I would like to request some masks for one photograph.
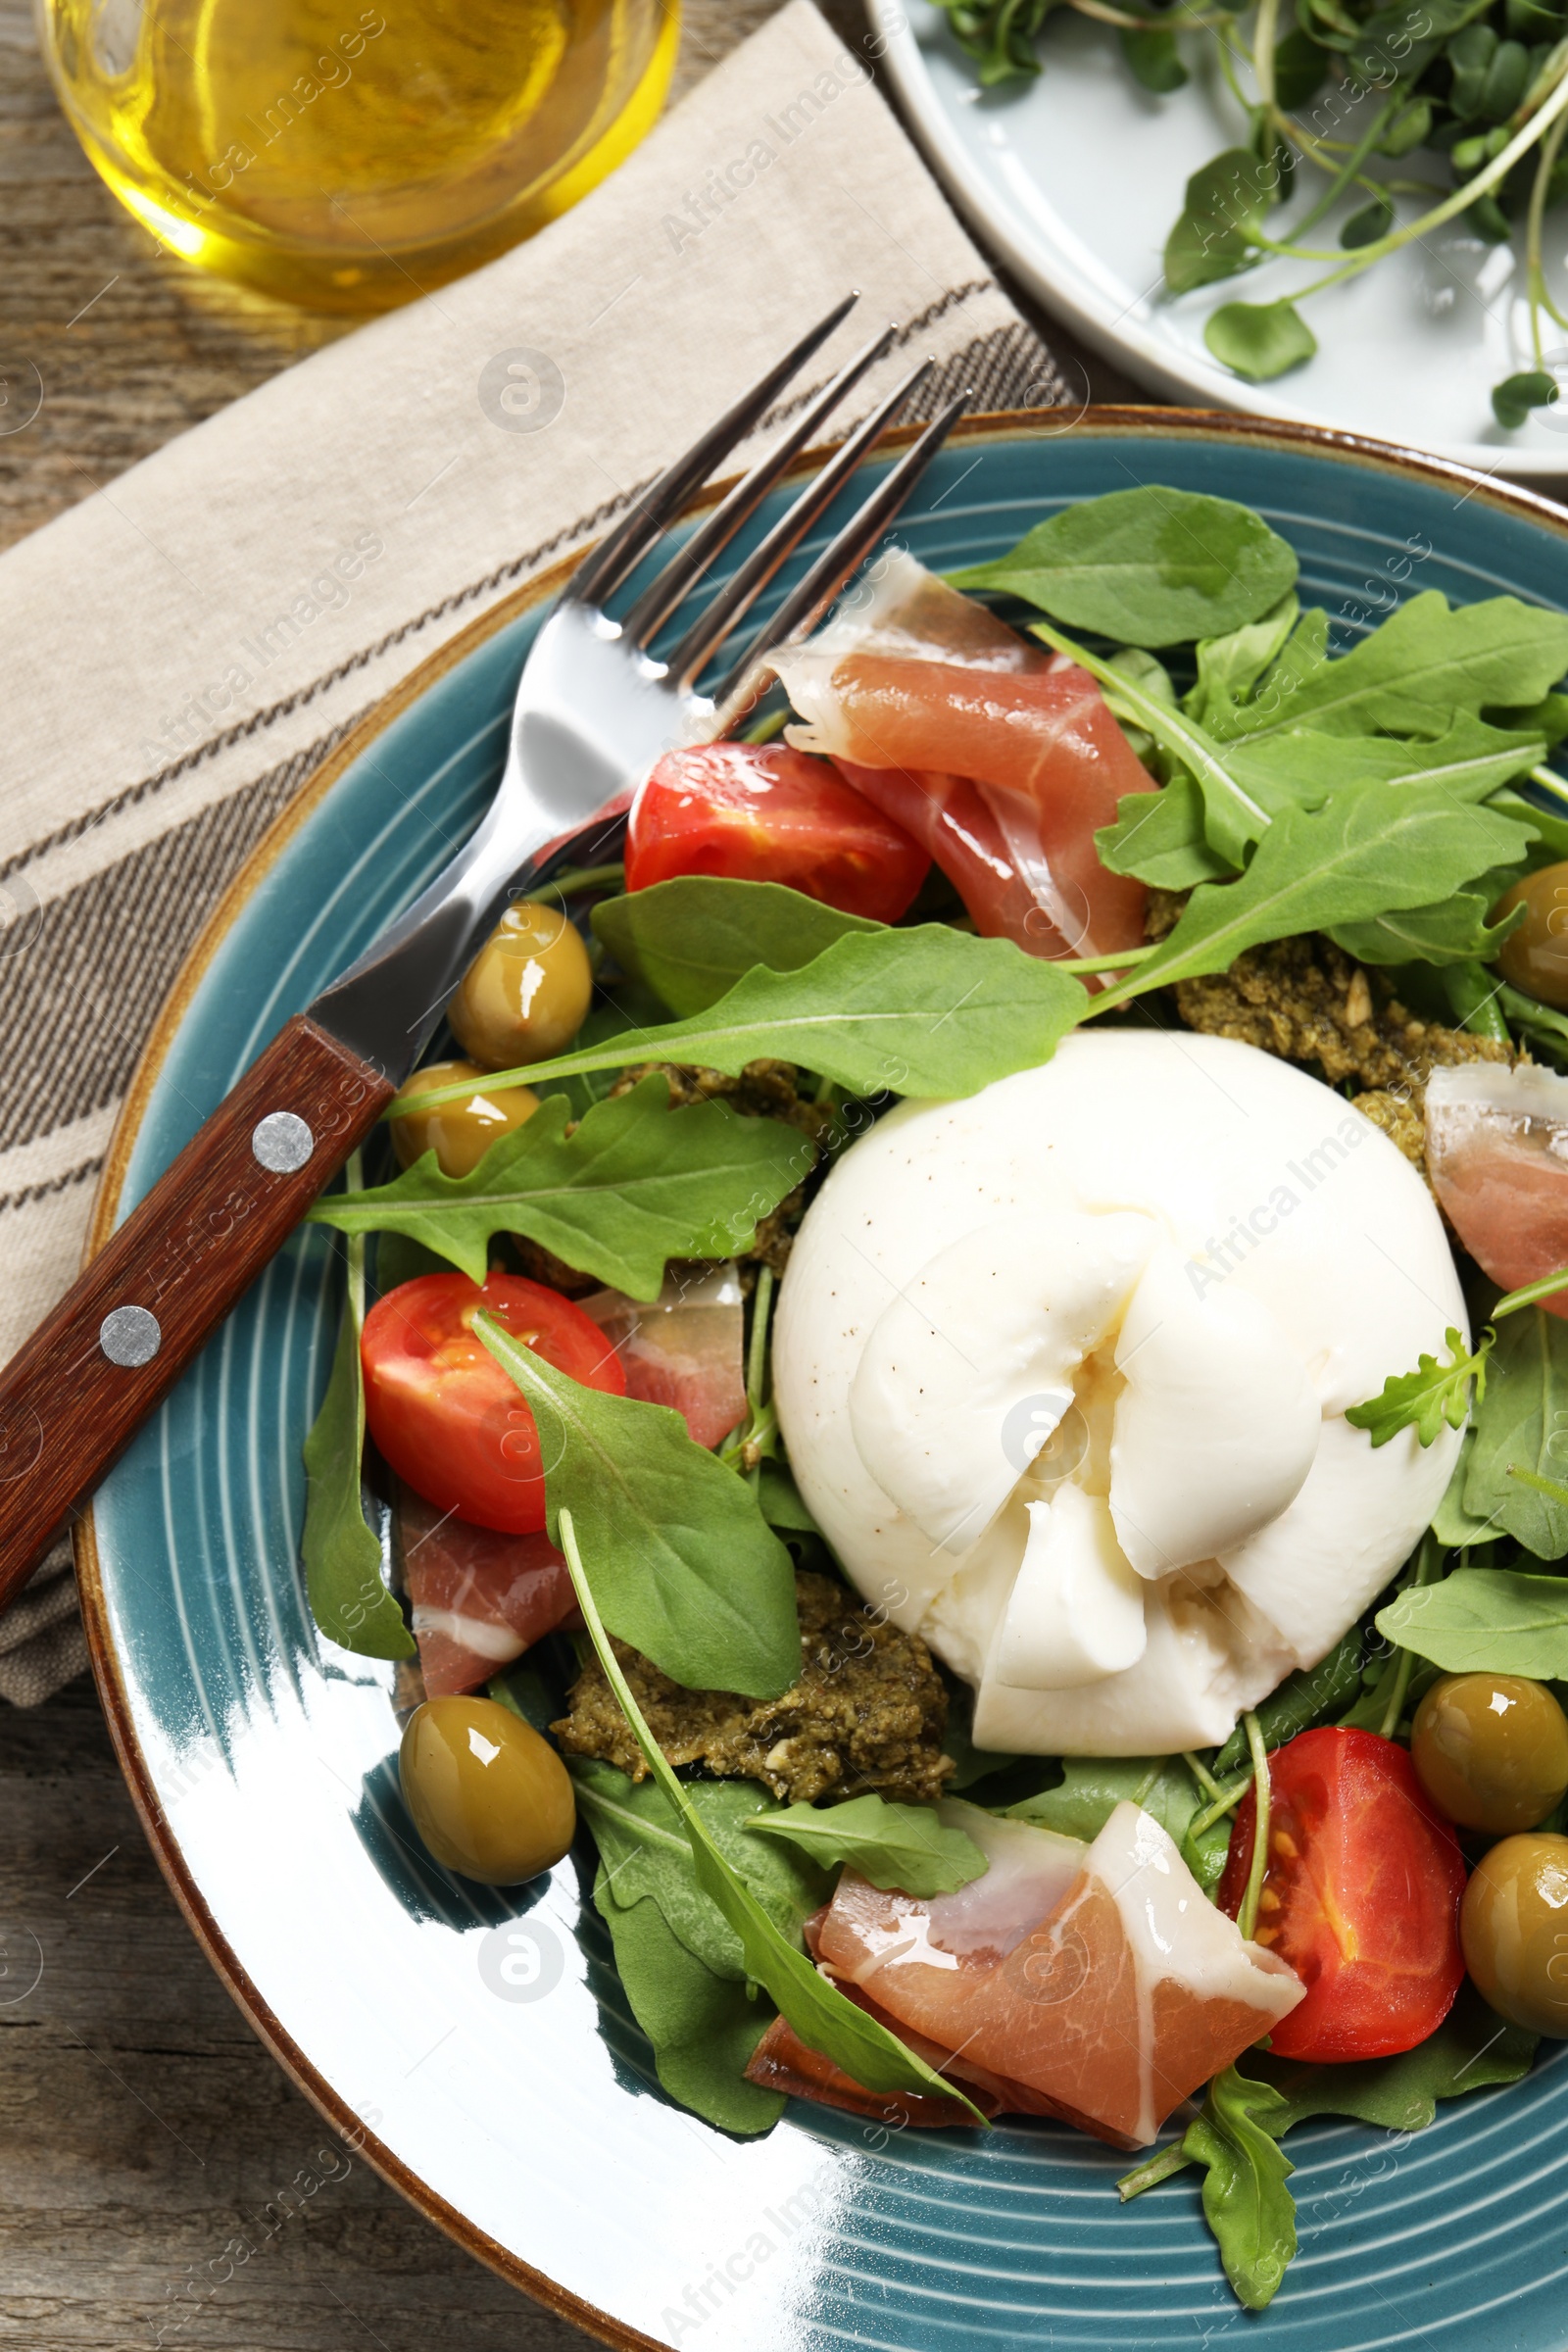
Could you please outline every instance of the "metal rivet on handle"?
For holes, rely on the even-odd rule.
[[[122,1367],[134,1368],[147,1364],[156,1356],[162,1345],[162,1332],[157,1317],[148,1309],[138,1305],[123,1305],[109,1311],[100,1326],[99,1341],[103,1352],[110,1361]]]
[[[315,1150],[315,1137],[309,1124],[295,1113],[279,1111],[266,1115],[254,1129],[251,1142],[254,1156],[262,1166],[271,1172],[285,1174],[296,1172],[307,1164]]]

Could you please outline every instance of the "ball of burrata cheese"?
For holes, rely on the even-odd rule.
[[[780,1290],[773,1377],[781,1430],[800,1490],[857,1588],[975,1688],[974,1741],[995,1752],[1146,1755],[1214,1744],[1292,1669],[1316,1664],[1396,1572],[1428,1525],[1453,1471],[1460,1438],[1446,1427],[1425,1450],[1410,1428],[1377,1449],[1344,1415],[1468,1320],[1440,1215],[1418,1174],[1388,1139],[1326,1085],[1244,1043],[1186,1033],[1132,1031],[1074,1034],[1050,1061],[957,1102],[905,1102],[843,1153],[804,1220]]]

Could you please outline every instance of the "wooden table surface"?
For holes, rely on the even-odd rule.
[[[320,2120],[282,2075],[210,1972],[153,1863],[118,1770],[90,1683],[80,1681],[36,1712],[0,1708],[0,2338],[39,2352],[167,2345],[184,2352],[416,2352],[434,2344],[475,2352],[567,2352],[589,2340],[536,2308],[434,2230],[359,2161],[281,2226],[274,2201],[324,2142]],[[0,431],[0,548],[21,537],[171,438],[345,329],[207,279],[176,264],[107,195],[55,106],[23,0],[0,0],[0,381],[37,368],[46,391],[41,413],[24,430]],[[676,85],[678,93],[767,13],[774,0],[692,0]],[[220,2283],[225,2245],[238,2236],[258,2250]],[[1100,398],[1127,396],[1114,371],[1091,368]],[[859,31],[858,0],[841,0],[847,31]]]

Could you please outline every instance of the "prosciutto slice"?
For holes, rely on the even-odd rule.
[[[544,1534],[503,1534],[445,1515],[404,1484],[400,1489],[397,1513],[404,1585],[409,1597],[426,1696],[459,1694],[480,1686],[545,1635],[575,1615],[575,1598],[564,1557]]]
[[[780,658],[779,674],[805,723],[788,731],[792,745],[831,756],[857,789],[925,847],[955,884],[982,934],[1008,937],[1043,957],[1108,954],[1143,943],[1145,886],[1104,870],[1095,850],[1094,831],[1114,822],[1122,796],[1150,790],[1150,781],[1090,675],[1075,664],[1048,656],[903,554],[886,559],[870,596],[800,651]]]
[[[1475,1062],[1434,1070],[1426,1089],[1426,1159],[1434,1191],[1459,1238],[1487,1274],[1507,1290],[1519,1288],[1568,1265],[1568,1079],[1539,1065]],[[1568,1319],[1568,1290],[1541,1301],[1546,1312]]]
[[[912,2046],[955,2053],[949,2068],[958,2080],[984,2082],[1004,2104],[1061,2117],[1123,2149],[1148,2145],[1173,2108],[1264,2034],[1303,1997],[1299,1979],[1206,1901],[1164,1830],[1135,1804],[1121,1803],[1092,1845],[988,1817],[949,1800],[942,1812],[985,1845],[992,1868],[956,1894],[923,1899],[880,1891],[846,1870],[817,1936],[818,1965],[878,2010]]]
[[[637,1301],[612,1289],[599,1292],[577,1302],[612,1340],[624,1369],[627,1396],[682,1411],[695,1444],[715,1447],[745,1416],[747,1408],[744,1374],[744,1299],[735,1266],[725,1263],[712,1268],[689,1267],[672,1269],[657,1301]]]

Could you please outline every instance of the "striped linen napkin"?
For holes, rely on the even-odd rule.
[[[939,360],[916,415],[968,383],[981,407],[1055,405],[1067,396],[1052,359],[996,285],[854,54],[806,0],[794,0],[703,81],[611,180],[526,246],[319,352],[193,429],[0,558],[0,706],[7,715],[0,815],[0,1060],[11,1080],[0,1100],[0,1359],[9,1354],[73,1278],[112,1123],[152,1019],[218,894],[310,771],[406,672],[501,595],[609,523],[693,433],[851,285],[864,299],[812,368],[818,383],[882,318],[905,321],[895,349],[844,406],[847,427],[924,351]],[[58,1546],[0,1625],[0,1695],[25,1705],[47,1696],[85,1662],[66,1545]]]

